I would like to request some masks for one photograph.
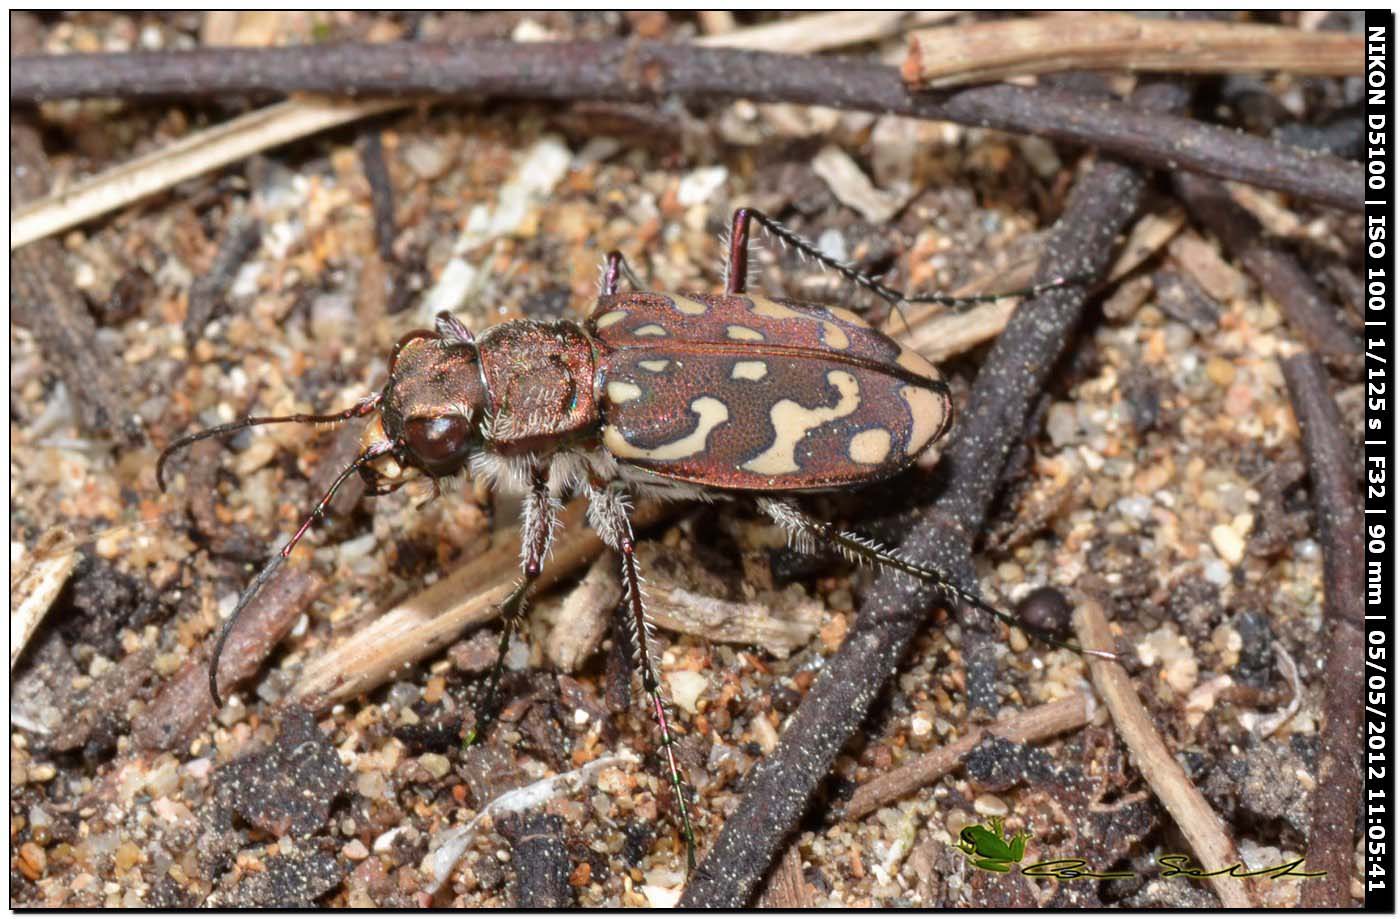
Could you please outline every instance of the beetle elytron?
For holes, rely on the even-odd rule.
[[[953,417],[948,387],[929,361],[885,336],[849,310],[763,297],[746,291],[750,222],[890,301],[964,303],[1039,292],[1062,281],[1011,294],[969,298],[907,297],[830,258],[770,217],[742,208],[733,217],[724,295],[619,292],[623,275],[640,288],[619,252],[608,254],[599,301],[586,322],[511,320],[475,336],[449,313],[439,314],[434,331],[411,331],[395,345],[384,390],[337,414],[247,418],[180,438],[162,453],[156,472],[163,489],[165,463],[173,452],[197,440],[268,422],[337,422],[372,415],[357,457],[340,473],[307,520],[246,589],[216,642],[210,666],[210,691],[218,704],[217,666],[223,643],[239,614],[288,556],[346,479],[357,472],[376,496],[400,488],[416,471],[435,480],[466,471],[494,485],[523,493],[521,580],[503,604],[499,651],[470,743],[493,719],[505,650],[549,550],[563,494],[586,495],[589,524],[621,557],[625,607],[636,645],[641,679],[655,718],[691,867],[694,863],[694,835],[654,659],[629,514],[634,495],[685,499],[750,494],[799,546],[831,545],[853,558],[899,569],[999,618],[1007,618],[936,570],[910,562],[881,545],[807,516],[786,496],[869,483],[903,471],[946,432]]]

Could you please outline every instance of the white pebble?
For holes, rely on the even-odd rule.
[[[697,714],[697,703],[700,696],[707,688],[708,682],[705,676],[695,671],[681,670],[667,673],[666,677],[675,704],[690,714]]]
[[[677,188],[677,202],[684,207],[688,207],[707,202],[723,185],[728,177],[728,170],[723,165],[696,169],[682,178]]]
[[[670,909],[675,907],[679,901],[682,889],[679,885],[674,888],[661,887],[647,884],[641,886],[640,890],[647,900],[651,909]]]
[[[1218,554],[1227,562],[1232,565],[1238,565],[1243,559],[1245,547],[1245,540],[1235,528],[1227,524],[1218,524],[1211,529],[1210,534],[1211,542]]]

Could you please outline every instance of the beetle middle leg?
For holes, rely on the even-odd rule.
[[[651,648],[652,625],[645,612],[642,584],[635,555],[635,543],[626,499],[620,487],[590,487],[588,491],[588,516],[590,524],[605,544],[619,552],[622,559],[622,579],[624,591],[624,604],[627,609],[636,645],[635,649],[643,687],[649,698],[660,735],[660,745],[665,757],[669,781],[676,799],[686,851],[688,870],[695,868],[695,838],[689,814],[684,780],[674,753],[676,738],[671,730]]]
[[[487,732],[498,713],[500,684],[510,639],[524,617],[530,588],[538,577],[548,553],[558,519],[559,501],[551,495],[547,480],[537,472],[523,504],[521,532],[522,536],[521,558],[522,576],[501,606],[502,629],[495,661],[488,679],[487,689],[474,726],[464,742],[468,747]]]

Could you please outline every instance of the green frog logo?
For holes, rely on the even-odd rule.
[[[986,826],[975,824],[962,828],[955,847],[969,856],[973,865],[984,870],[1000,873],[1008,873],[1024,858],[1026,843],[1031,835],[1026,831],[1006,839],[1002,818],[994,815],[988,819]]]

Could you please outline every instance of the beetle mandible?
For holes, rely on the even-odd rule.
[[[359,473],[374,496],[393,492],[417,473],[435,480],[466,472],[497,487],[523,493],[521,578],[500,608],[504,628],[470,744],[495,718],[504,655],[549,550],[564,494],[586,495],[589,524],[621,558],[624,605],[687,848],[687,865],[694,867],[695,838],[651,642],[630,516],[632,498],[706,499],[748,494],[799,546],[830,545],[848,557],[905,572],[990,615],[1015,622],[934,568],[915,563],[888,547],[808,516],[788,496],[867,484],[902,472],[947,432],[953,416],[948,386],[930,362],[881,333],[850,310],[762,296],[747,290],[750,225],[755,222],[774,237],[891,302],[962,304],[1032,294],[1068,283],[1061,279],[1011,293],[973,297],[907,296],[836,260],[762,212],[742,207],[733,214],[723,295],[644,292],[619,252],[608,253],[597,303],[586,321],[505,321],[475,336],[449,313],[438,314],[435,329],[410,332],[395,344],[383,390],[336,414],[247,418],[184,436],[161,452],[156,479],[164,490],[164,466],[174,452],[198,440],[261,424],[338,422],[372,415],[356,458],[339,474],[303,524],[246,588],[216,641],[210,665],[210,692],[221,705],[216,673],[223,644],[240,613],[275,572],[349,477]],[[625,276],[636,290],[619,290]]]

